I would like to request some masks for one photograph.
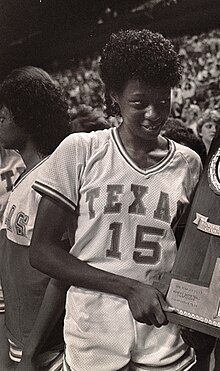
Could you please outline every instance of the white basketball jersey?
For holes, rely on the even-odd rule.
[[[6,206],[9,195],[13,187],[13,185],[16,180],[25,168],[25,166],[20,155],[15,151],[13,150],[6,150],[2,148],[0,148],[0,226],[1,226],[4,210]]]
[[[7,240],[22,246],[29,246],[31,239],[34,225],[39,202],[42,197],[36,192],[31,187],[35,180],[40,167],[47,158],[40,162],[17,182],[13,188],[9,197],[7,205],[4,214],[2,228],[0,229],[6,229]]]
[[[171,270],[176,253],[176,245],[173,228],[184,208],[189,202],[200,175],[201,168],[199,156],[187,147],[169,141],[169,150],[167,156],[156,165],[144,170],[139,168],[126,153],[115,128],[98,132],[73,134],[66,138],[46,163],[42,166],[39,178],[34,185],[35,189],[50,196],[74,211],[77,207],[79,215],[75,243],[71,250],[71,254],[87,262],[92,266],[141,281],[149,284],[160,274]]]

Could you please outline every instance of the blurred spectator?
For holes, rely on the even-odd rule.
[[[183,99],[192,98],[195,96],[196,88],[196,86],[194,82],[189,80],[187,80],[183,82],[182,87],[182,95]]]
[[[171,93],[171,110],[173,117],[180,117],[181,115],[182,108],[183,102],[183,98],[182,91],[180,87],[177,87],[173,89]]]
[[[213,110],[207,109],[204,113],[202,117],[199,121],[197,126],[197,130],[198,134],[201,138],[206,148],[206,152],[208,153],[212,141],[215,135],[217,130],[219,130],[220,118],[220,114],[217,110]]]
[[[163,128],[161,132],[162,135],[170,139],[174,140],[174,141],[183,145],[187,146],[193,150],[199,155],[201,159],[203,164],[204,164],[206,156],[206,149],[204,144],[201,139],[196,136],[192,129],[185,127],[184,123],[179,119],[175,118],[169,118]]]
[[[183,107],[181,117],[187,127],[192,129],[196,136],[197,134],[197,125],[199,117],[200,117],[201,111],[199,107],[195,102],[191,103],[190,98],[187,98]]]
[[[104,109],[104,87],[99,75],[99,63],[100,57],[96,56],[94,59],[88,58],[79,61],[78,65],[70,69],[61,70],[54,74],[53,73],[53,77],[62,88],[67,99],[70,109],[74,107],[78,107],[82,105],[82,104],[96,108]]]
[[[78,108],[78,112],[70,111],[71,117],[71,123],[72,131],[75,132],[88,132],[105,129],[110,127],[110,125],[105,118],[104,115],[103,111],[99,109],[94,109],[90,106],[82,105]]]

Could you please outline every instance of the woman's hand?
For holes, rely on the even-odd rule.
[[[136,281],[136,285],[131,290],[126,298],[128,302],[130,309],[135,320],[139,322],[145,323],[149,325],[153,325],[157,327],[161,327],[163,325],[167,325],[168,321],[164,312],[165,311],[170,311],[169,307],[164,298],[161,292],[152,286],[143,284]]]

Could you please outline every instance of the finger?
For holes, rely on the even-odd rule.
[[[153,314],[150,317],[149,315],[147,319],[146,320],[146,324],[153,325],[158,328],[159,328],[164,325],[168,323],[168,322],[165,317],[163,318],[160,317],[160,316]]]
[[[149,317],[146,317],[146,319],[144,319],[143,323],[144,323],[150,326],[154,325],[154,318],[151,317],[153,316]]]
[[[168,312],[176,312],[176,309],[168,304],[160,292],[158,295],[160,303],[163,309],[163,311]]]
[[[145,322],[147,325],[151,325],[151,326],[153,325],[157,327],[161,327],[161,326],[158,322],[154,314],[150,314],[152,315],[148,315],[146,318]]]
[[[168,312],[173,313],[171,312],[175,313],[173,312],[177,313],[176,309],[174,307],[170,306],[163,306],[163,310],[166,312]]]
[[[154,325],[159,328],[164,325],[167,325],[168,323],[168,321],[165,315],[163,313],[162,317],[161,315],[155,315],[155,320]]]
[[[160,297],[159,299],[154,306],[154,312],[153,312],[155,319],[155,326],[159,327],[163,325],[166,325],[168,322],[165,312],[163,310],[162,306],[160,302]]]
[[[158,325],[155,324],[156,327],[161,327],[162,325],[166,325],[168,324],[168,320],[165,314],[162,312],[162,314],[158,314],[155,316],[157,321]]]

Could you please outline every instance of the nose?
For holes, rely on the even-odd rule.
[[[154,105],[150,105],[146,107],[144,114],[145,119],[150,119],[148,118],[154,119],[158,118],[158,113],[157,113],[155,108]]]
[[[210,132],[215,134],[216,132],[216,127],[217,126],[213,125],[210,130]]]

